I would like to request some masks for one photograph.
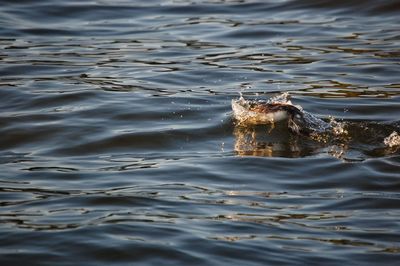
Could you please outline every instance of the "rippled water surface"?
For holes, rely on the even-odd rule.
[[[395,265],[400,259],[400,146],[383,141],[391,134],[400,133],[400,1],[325,0],[216,1],[127,1],[2,0],[0,7],[0,265],[219,265],[366,265],[370,264]],[[321,135],[311,138],[291,133],[285,122],[273,125],[247,126],[237,125],[232,117],[231,101],[238,98],[240,92],[248,99],[266,99],[288,91],[292,102],[322,120],[338,122],[345,133],[336,137]]]

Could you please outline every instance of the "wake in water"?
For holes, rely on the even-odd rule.
[[[323,143],[334,142],[347,143],[360,132],[364,132],[364,136],[360,136],[360,138],[368,139],[370,134],[365,132],[369,126],[376,131],[379,127],[383,128],[379,131],[387,132],[383,125],[365,125],[361,123],[347,122],[339,122],[332,118],[324,120],[306,111],[300,105],[295,105],[290,101],[288,93],[284,93],[266,100],[246,100],[241,94],[239,99],[232,99],[232,105],[233,115],[238,126],[243,127],[251,125],[260,125],[265,124],[269,125],[273,128],[276,123],[281,123],[286,122],[289,130],[296,135],[304,136]],[[390,135],[386,135],[379,141],[387,147],[396,148],[400,147],[400,136],[395,130]],[[376,143],[376,140],[370,140],[369,144]],[[374,132],[370,131],[372,135],[377,136]]]

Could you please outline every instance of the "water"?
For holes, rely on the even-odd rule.
[[[392,132],[399,133],[400,73],[400,2],[391,0],[377,1],[302,1],[298,0],[276,1],[59,1],[3,1],[0,6],[0,164],[0,265],[292,265],[320,264],[329,265],[396,265],[400,258],[399,204],[400,200],[400,145],[387,145]],[[292,102],[319,119],[345,123],[346,137],[313,139],[292,134],[283,122],[272,128],[267,126],[237,127],[231,116],[231,100],[239,97],[239,91],[247,98],[264,100],[285,92],[290,92]]]

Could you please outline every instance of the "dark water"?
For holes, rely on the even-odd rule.
[[[388,0],[248,1],[155,1],[56,1],[0,1],[0,224],[0,265],[311,265],[395,265],[400,259],[400,147],[384,145],[383,140],[393,132],[399,132],[400,82],[400,2]],[[331,116],[346,125],[347,137],[317,140],[291,134],[284,123],[274,127],[237,127],[231,117],[230,100],[238,97],[240,90],[246,97],[264,99],[283,92],[290,92],[293,102],[316,116],[327,119]]]

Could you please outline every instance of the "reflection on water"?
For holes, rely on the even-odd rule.
[[[237,154],[241,156],[260,156],[273,157],[280,156],[297,157],[306,156],[305,151],[298,146],[298,141],[296,141],[296,137],[292,137],[287,133],[285,134],[286,136],[279,135],[274,137],[269,134],[272,129],[249,127],[237,126],[234,130],[235,142],[234,149]]]

